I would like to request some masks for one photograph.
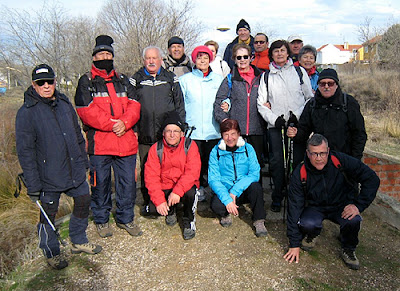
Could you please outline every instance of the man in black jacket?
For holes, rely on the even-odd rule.
[[[75,112],[67,97],[55,90],[56,85],[55,74],[52,68],[44,63],[35,67],[32,73],[32,84],[24,94],[24,105],[19,109],[16,119],[16,144],[19,161],[24,173],[28,194],[33,202],[41,204],[48,217],[53,224],[58,210],[59,199],[62,192],[74,198],[74,208],[70,218],[69,233],[72,244],[70,249],[74,253],[84,252],[90,254],[100,253],[102,247],[89,243],[86,234],[88,222],[90,199],[89,189],[86,179],[86,171],[88,164],[85,148],[85,144]],[[39,245],[47,258],[48,264],[55,269],[62,269],[69,265],[60,254],[60,246],[56,235],[45,216],[41,213],[38,225]]]
[[[130,78],[130,82],[136,89],[136,99],[141,105],[140,119],[138,123],[138,130],[139,150],[141,170],[141,190],[144,201],[144,206],[142,210],[142,215],[148,215],[148,205],[151,200],[145,187],[144,176],[144,166],[147,159],[147,155],[151,145],[162,138],[162,126],[165,114],[171,111],[177,111],[182,121],[185,121],[185,112],[183,96],[178,79],[175,74],[165,69],[161,66],[162,62],[162,52],[160,48],[153,46],[148,46],[143,51],[143,56],[144,66]]]
[[[289,127],[287,133],[288,137],[294,137],[294,141],[297,143],[305,144],[308,138],[312,132],[324,135],[330,142],[331,149],[345,153],[359,159],[363,158],[362,157],[367,137],[365,129],[364,119],[361,113],[359,104],[352,96],[342,92],[339,83],[339,79],[337,73],[334,69],[325,69],[320,74],[318,80],[318,88],[314,96],[306,105],[300,117],[297,127]]]
[[[358,243],[358,235],[362,219],[360,215],[373,201],[380,184],[380,180],[374,171],[357,159],[339,152],[330,152],[327,139],[319,134],[315,134],[307,141],[307,156],[304,162],[296,168],[291,179],[289,190],[288,201],[287,235],[289,239],[289,250],[283,257],[289,262],[299,262],[299,256],[300,248],[309,251],[314,247],[317,236],[321,233],[323,220],[328,219],[340,225],[340,238],[342,249],[342,259],[350,269],[359,269],[359,262],[355,254],[355,250]],[[361,189],[359,194],[354,182],[361,183]]]

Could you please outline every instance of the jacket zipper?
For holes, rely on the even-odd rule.
[[[235,177],[234,182],[235,183],[237,179],[236,165],[235,164],[234,153],[233,152],[231,153],[233,162],[234,174]]]

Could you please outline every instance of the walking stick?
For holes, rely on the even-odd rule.
[[[288,154],[287,167],[287,171],[285,174],[285,192],[284,201],[283,218],[283,223],[285,222],[286,214],[286,210],[288,202],[288,185],[292,171],[293,171],[293,138],[288,137],[288,147],[289,145]],[[294,124],[290,122],[289,127],[294,127]]]
[[[61,238],[61,237],[58,231],[55,227],[53,223],[51,221],[47,214],[43,208],[39,200],[38,201],[37,199],[36,204],[39,208],[41,212],[46,219],[48,223],[52,229],[55,233],[57,237],[57,238],[62,245],[65,246],[67,245],[67,242]]]

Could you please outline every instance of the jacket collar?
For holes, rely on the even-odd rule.
[[[237,65],[235,63],[232,76],[233,81],[234,80],[241,81],[245,81],[244,80],[240,75]],[[260,76],[262,73],[262,71],[253,65],[251,63],[250,66],[254,69],[254,73],[256,78]]]
[[[33,87],[32,84],[24,93],[24,106],[28,107],[28,108],[33,106],[40,102],[44,102],[40,99],[42,99]],[[62,100],[66,102],[68,102],[68,98],[63,94],[60,93],[56,90],[55,89],[54,95],[56,98],[56,100]]]
[[[238,146],[238,149],[234,152],[240,152],[244,150],[243,147],[245,144],[245,142],[242,136],[240,136],[236,145]],[[226,151],[226,144],[224,140],[222,138],[219,143],[218,148],[221,150]]]

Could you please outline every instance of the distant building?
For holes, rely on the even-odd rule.
[[[379,48],[379,44],[382,39],[382,35],[378,35],[369,40],[368,41],[363,43],[364,57],[364,62],[378,62],[380,61]]]
[[[363,55],[363,50],[358,51],[364,47],[361,45],[349,45],[347,42],[342,45],[338,45],[328,44],[324,45],[317,49],[317,61],[316,59],[317,64],[325,65],[330,64],[342,64],[355,61],[356,60],[362,60],[364,56]]]

